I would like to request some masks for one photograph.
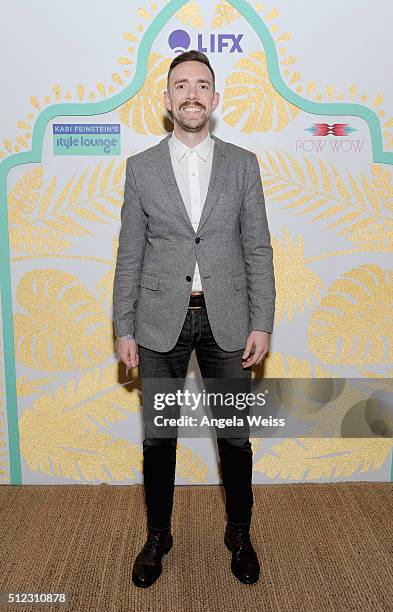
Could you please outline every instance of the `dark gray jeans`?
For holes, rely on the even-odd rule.
[[[145,433],[143,444],[143,459],[144,483],[148,526],[154,530],[162,530],[170,527],[172,511],[176,464],[177,437],[161,438],[148,436],[152,408],[150,404],[153,392],[164,390],[154,383],[155,378],[178,379],[170,391],[175,392],[176,387],[183,389],[191,354],[194,349],[203,379],[244,379],[244,383],[251,380],[251,368],[243,368],[241,364],[242,350],[231,352],[222,350],[215,342],[209,322],[206,308],[198,309],[189,308],[179,337],[175,346],[169,352],[157,352],[138,344],[139,362],[139,371],[142,383],[142,396]],[[220,459],[222,479],[226,495],[226,509],[228,522],[238,524],[250,524],[253,503],[252,482],[252,448],[248,437],[228,438],[216,436]]]

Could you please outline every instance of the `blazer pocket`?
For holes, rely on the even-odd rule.
[[[241,274],[233,277],[233,280],[236,291],[246,287],[247,287],[247,277],[245,272]]]
[[[157,289],[159,282],[159,277],[157,276],[144,273],[142,273],[141,278],[139,284],[139,286],[141,286],[148,289],[155,290]]]

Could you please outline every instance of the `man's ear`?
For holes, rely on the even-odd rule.
[[[166,109],[170,112],[171,112],[171,103],[169,93],[167,90],[165,90],[163,96],[164,94],[164,105]]]
[[[214,111],[217,107],[219,103],[220,99],[220,95],[217,91],[216,93],[215,91],[212,106],[212,111]]]

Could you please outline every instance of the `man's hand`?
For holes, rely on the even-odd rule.
[[[249,367],[255,364],[260,364],[267,353],[269,348],[269,332],[254,330],[250,334],[247,340],[246,346],[242,356],[242,367],[244,368]]]
[[[116,339],[116,351],[118,359],[122,361],[127,367],[127,374],[128,372],[128,368],[136,368],[139,364],[138,348],[137,343],[135,339]]]

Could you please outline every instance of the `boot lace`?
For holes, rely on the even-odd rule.
[[[236,548],[236,553],[239,554],[245,553],[245,554],[249,553],[253,551],[252,545],[250,540],[250,536],[248,528],[240,527],[233,527],[232,530],[234,536]]]
[[[151,552],[151,554],[155,556],[159,556],[162,552],[162,542],[163,536],[159,533],[154,533],[150,532],[148,535],[147,541],[144,548],[150,552]]]

